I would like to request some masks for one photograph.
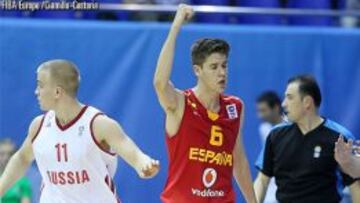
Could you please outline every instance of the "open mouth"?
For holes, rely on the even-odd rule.
[[[218,84],[223,85],[224,85],[226,84],[226,80],[224,78],[222,81],[221,79],[218,83]]]

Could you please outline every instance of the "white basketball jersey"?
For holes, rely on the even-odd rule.
[[[116,156],[110,152],[103,151],[95,139],[92,130],[92,123],[95,117],[102,113],[98,110],[89,106],[85,106],[74,120],[63,126],[57,121],[54,110],[47,112],[44,116],[37,134],[33,140],[32,146],[36,162],[42,176],[44,185],[40,199],[40,203],[114,203],[118,202],[112,179],[116,169]]]

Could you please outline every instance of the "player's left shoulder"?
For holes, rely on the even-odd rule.
[[[91,127],[96,138],[102,138],[108,134],[113,134],[111,133],[118,131],[116,130],[120,127],[118,123],[118,122],[113,119],[109,117],[104,114],[100,114],[94,118],[93,122]]]
[[[231,104],[236,104],[238,106],[243,106],[244,104],[243,100],[239,97],[232,95],[224,95],[226,94],[222,95],[222,98],[224,102],[226,105]]]
[[[243,113],[244,105],[242,100],[238,97],[231,95],[223,95],[222,99],[223,101],[224,108],[225,108],[229,119],[237,119],[242,117]]]
[[[326,118],[325,117],[324,126],[325,127],[334,132],[335,135],[338,136],[341,134],[343,136],[347,139],[354,139],[354,135],[352,134],[350,130],[347,129],[347,128],[340,124],[330,119]]]
[[[111,127],[118,124],[117,121],[116,121],[113,119],[104,114],[100,114],[94,118],[94,127],[102,128],[107,129],[105,128]]]

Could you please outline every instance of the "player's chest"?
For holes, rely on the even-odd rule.
[[[222,114],[216,115],[218,114],[211,114],[204,111],[192,109],[187,115],[184,119],[185,123],[184,128],[193,135],[193,140],[202,142],[212,136],[221,134],[224,136],[224,140],[231,141],[237,137],[238,132],[239,120],[235,118],[231,119],[226,117],[226,115]]]
[[[83,130],[81,125],[79,128],[70,129],[66,131],[62,131],[57,129],[43,129],[36,140],[33,144],[33,149],[35,156],[35,158],[43,160],[49,163],[55,163],[59,164],[66,163],[77,163],[82,161],[86,157],[90,157],[93,152],[94,148],[91,138],[91,134],[84,129]]]
[[[198,120],[194,121],[190,121],[186,124],[184,132],[188,134],[186,136],[192,145],[196,145],[206,147],[206,146],[210,147],[214,147],[220,149],[232,147],[236,141],[238,130],[230,123],[221,121],[215,122],[210,121],[206,120]]]

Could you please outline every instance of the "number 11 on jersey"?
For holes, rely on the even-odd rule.
[[[56,152],[57,156],[57,161],[59,162],[63,161],[67,162],[68,160],[67,145],[68,144],[61,144],[59,143],[55,145],[55,146],[57,153]]]

